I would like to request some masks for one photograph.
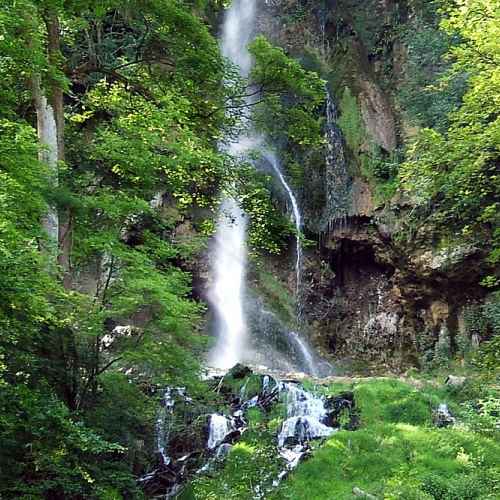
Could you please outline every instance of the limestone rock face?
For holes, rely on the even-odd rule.
[[[409,227],[408,217],[428,207],[424,202],[401,191],[388,201],[395,173],[390,168],[402,161],[398,149],[418,132],[418,124],[402,109],[401,90],[411,71],[409,46],[404,38],[396,35],[397,30],[416,15],[410,2],[391,0],[328,0],[323,2],[292,0],[267,0],[259,18],[259,30],[311,69],[316,69],[328,83],[328,99],[335,105],[334,124],[340,131],[333,139],[326,132],[327,146],[325,152],[315,151],[301,159],[304,172],[302,184],[295,187],[302,211],[306,237],[317,242],[317,247],[306,249],[303,292],[304,317],[311,337],[323,352],[338,358],[369,361],[399,369],[419,363],[427,352],[433,352],[440,346],[454,351],[458,344],[456,337],[466,335],[464,312],[469,304],[483,301],[485,293],[480,286],[482,250],[477,246],[449,241],[432,225],[432,217],[417,227]],[[291,271],[289,276],[279,276],[284,283],[294,284]],[[332,121],[327,107],[323,112],[328,126]],[[279,267],[285,275],[290,264],[283,262]],[[345,200],[339,208],[332,201]]]
[[[358,177],[355,177],[352,183],[351,190],[351,202],[350,213],[354,215],[365,216],[370,216],[373,214],[375,206],[371,190],[369,184]]]
[[[431,303],[430,309],[432,317],[433,325],[437,326],[447,319],[449,316],[449,307],[446,303],[439,301],[435,301]]]
[[[435,271],[445,272],[449,272],[453,270],[453,268],[464,263],[468,258],[473,256],[479,252],[479,249],[473,245],[459,245],[442,248],[438,250],[432,249],[428,249],[422,252],[412,256],[412,264],[418,268],[422,273],[429,274]]]
[[[482,300],[484,293],[477,284],[480,270],[481,253],[473,246],[451,246],[439,249],[428,248],[421,242],[408,243],[397,240],[399,223],[394,211],[384,209],[386,212],[374,211],[372,216],[351,217],[335,226],[322,242],[322,263],[327,262],[335,275],[322,274],[314,251],[309,251],[306,262],[305,279],[305,315],[310,324],[314,339],[327,352],[338,358],[365,360],[399,369],[412,364],[418,364],[425,352],[437,349],[453,349],[456,344],[455,336],[464,334],[464,309],[470,301]]]
[[[369,134],[375,142],[385,150],[389,152],[393,151],[397,146],[395,120],[391,107],[388,100],[377,85],[372,81],[365,79],[360,81],[361,91],[358,96],[360,103],[363,120]]]

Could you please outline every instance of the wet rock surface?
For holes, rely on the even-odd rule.
[[[278,485],[299,463],[310,455],[312,443],[328,437],[341,428],[354,431],[360,424],[353,392],[345,392],[338,395],[326,397],[314,391],[308,391],[293,377],[286,377],[286,381],[269,374],[256,373],[246,366],[238,364],[225,375],[216,375],[206,381],[210,390],[219,395],[218,411],[210,413],[208,408],[198,408],[196,403],[183,388],[168,388],[164,390],[157,422],[158,468],[137,480],[148,496],[161,495],[166,498],[175,497],[189,479],[211,471],[224,461],[231,452],[233,446],[248,429],[248,411],[255,408],[264,414],[278,411],[281,420],[275,438],[275,451],[282,464],[281,468],[270,484],[258,485],[257,490],[263,495]],[[195,422],[205,422],[196,428]]]
[[[447,405],[443,403],[438,406],[438,408],[433,411],[433,421],[436,426],[441,428],[451,426],[456,423],[456,419],[451,413]]]
[[[370,217],[351,217],[335,225],[327,236],[322,239],[320,253],[310,251],[306,256],[305,271],[304,316],[312,327],[314,343],[322,346],[324,352],[338,359],[354,360],[403,371],[409,366],[419,366],[431,359],[445,339],[452,354],[457,348],[457,335],[464,333],[463,324],[467,309],[485,301],[485,292],[477,284],[481,272],[480,263],[481,255],[472,247],[449,247],[439,250],[428,250],[425,241],[413,240],[411,244],[399,242],[397,225],[385,214],[379,212]],[[483,339],[468,338],[469,342],[480,343]],[[334,276],[328,275],[324,267],[329,267]]]

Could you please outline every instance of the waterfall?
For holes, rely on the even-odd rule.
[[[302,318],[301,284],[302,280],[302,256],[303,258],[301,237],[302,225],[302,219],[297,200],[291,188],[287,182],[280,168],[279,162],[275,154],[268,150],[264,150],[263,156],[269,162],[286,192],[291,203],[293,220],[295,225],[296,233],[296,259],[295,263],[296,281],[297,321],[300,325]],[[311,349],[306,341],[297,332],[288,332],[287,336],[297,347],[302,361],[301,368],[305,369],[311,375],[316,376],[315,360]]]
[[[297,346],[303,360],[303,362],[307,370],[311,375],[316,376],[317,372],[315,365],[314,358],[309,347],[305,341],[295,332],[290,332],[289,336],[292,340]]]
[[[301,240],[302,220],[297,200],[291,188],[288,184],[280,168],[279,162],[275,154],[269,151],[264,151],[264,156],[269,162],[286,192],[291,203],[293,219],[296,231],[296,261],[295,265],[296,275],[296,295],[298,306],[298,312],[299,318],[301,313],[300,297],[301,285],[302,263],[302,244]]]
[[[246,261],[246,220],[244,212],[233,198],[227,198],[221,203],[214,253],[214,282],[210,295],[210,299],[216,313],[217,331],[217,343],[210,356],[210,361],[213,366],[221,368],[229,368],[242,359],[246,327],[243,307]],[[253,61],[247,47],[253,34],[256,6],[256,0],[235,0],[230,8],[226,13],[221,40],[221,53],[237,66],[242,76],[248,76]],[[233,154],[242,153],[248,146],[249,138],[241,135],[228,149]]]
[[[254,33],[256,6],[256,0],[234,0],[231,6],[226,12],[221,41],[221,48],[223,56],[227,58],[237,66],[239,67],[240,74],[244,77],[248,76],[252,66],[252,58],[247,48],[251,40]]]
[[[244,304],[246,300],[245,285],[245,275],[247,259],[246,239],[247,219],[245,213],[234,198],[226,197],[221,204],[213,252],[213,272],[214,280],[208,297],[215,313],[216,344],[209,357],[209,362],[213,367],[227,369],[239,362],[245,361],[254,363],[260,359],[270,359],[269,352],[278,354],[274,344],[265,343],[266,332],[258,332],[259,340],[265,340],[259,345],[249,338]],[[254,33],[257,0],[234,0],[225,15],[221,39],[222,54],[239,68],[240,75],[245,78],[249,75],[252,65],[252,58],[247,47]],[[242,134],[225,148],[232,156],[247,159],[251,150],[259,150],[263,158],[268,161],[289,199],[296,231],[296,258],[295,263],[297,310],[297,319],[301,320],[302,242],[301,238],[302,220],[297,199],[281,170],[278,158],[266,144],[266,138],[252,131]],[[294,358],[301,361],[294,366],[315,376],[315,358],[307,342],[297,334],[286,330],[279,343],[286,343],[285,352],[298,353]],[[287,358],[278,361],[278,366],[290,364],[290,357],[280,351],[281,356],[271,356],[271,358]],[[247,109],[243,114],[243,123],[248,125]],[[246,99],[246,104],[251,104],[256,97]]]
[[[215,241],[214,281],[211,293],[211,301],[217,314],[217,343],[211,355],[211,365],[220,368],[230,368],[241,360],[246,332],[245,318],[243,308],[244,289],[246,260],[246,220],[243,212],[233,198],[226,198],[221,206]]]

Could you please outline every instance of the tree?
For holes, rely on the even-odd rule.
[[[450,113],[448,129],[444,133],[431,129],[423,129],[410,149],[400,177],[403,188],[422,206],[437,206],[437,210],[430,216],[441,227],[451,227],[457,237],[476,241],[490,252],[489,263],[493,268],[498,261],[500,197],[500,177],[497,172],[500,159],[500,118],[498,113],[500,89],[500,54],[499,35],[500,5],[499,1],[471,0],[473,1],[443,2],[445,15],[441,28],[460,41],[451,47],[448,56],[453,63],[450,69],[443,77],[444,82],[460,74],[467,74],[468,88],[458,109]],[[491,286],[497,284],[497,278],[489,279]],[[482,242],[477,241],[477,235],[482,236]]]

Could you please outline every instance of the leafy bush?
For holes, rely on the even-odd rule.
[[[491,396],[474,401],[470,401],[464,404],[465,408],[464,416],[469,427],[476,432],[493,437],[500,437],[500,398]]]

